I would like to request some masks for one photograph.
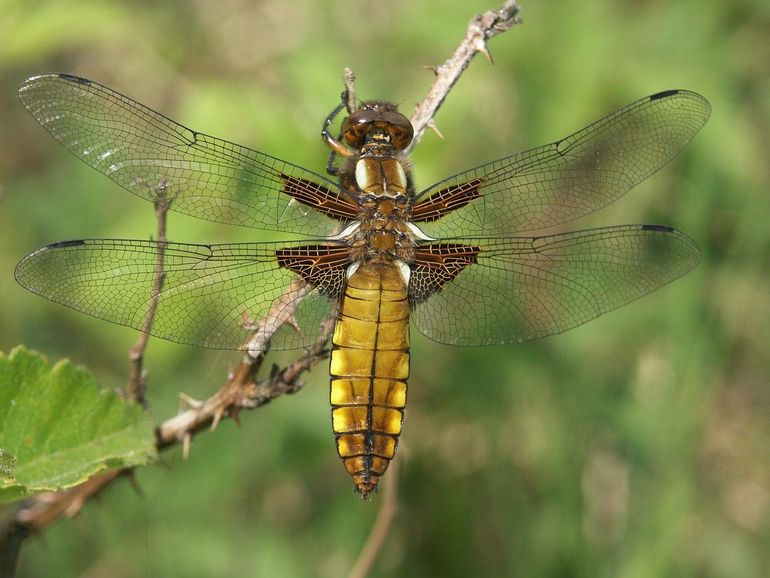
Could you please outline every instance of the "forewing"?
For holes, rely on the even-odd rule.
[[[160,292],[150,334],[175,342],[217,349],[254,349],[247,343],[255,336],[273,332],[266,324],[283,323],[271,338],[272,349],[288,349],[308,346],[318,338],[321,324],[330,314],[330,299],[298,278],[291,270],[277,266],[276,251],[286,250],[296,245],[291,243],[256,243],[205,245],[110,239],[87,239],[56,243],[42,248],[25,257],[17,266],[15,273],[17,281],[30,291],[89,315],[139,330],[145,330],[159,258],[163,258],[164,283]],[[344,277],[344,267],[339,270],[339,283]]]
[[[423,301],[419,300],[420,288],[432,285],[430,267],[419,274],[420,267],[414,267],[410,281],[410,295],[415,295],[412,319],[417,328],[430,339],[453,345],[491,345],[524,341],[566,331],[651,292],[688,272],[699,261],[699,250],[694,241],[677,230],[657,225],[628,225],[587,230],[549,236],[500,239],[467,238],[444,241],[469,248],[465,252],[475,255],[475,263],[466,263],[453,280]]]
[[[710,105],[706,99],[692,91],[673,90],[641,99],[559,141],[491,162],[458,174],[429,188],[418,196],[414,214],[426,213],[426,222],[418,224],[422,230],[433,237],[513,235],[525,231],[534,231],[572,220],[592,212],[618,198],[667,163],[702,127],[710,115]],[[424,202],[431,210],[420,211],[420,202]],[[450,203],[442,203],[441,199],[450,199]]]
[[[25,107],[55,139],[84,162],[139,197],[153,201],[160,192],[172,200],[170,209],[206,220],[263,229],[322,236],[333,229],[336,222],[325,213],[312,210],[294,198],[300,194],[314,203],[343,204],[336,184],[313,172],[248,148],[191,130],[140,104],[97,83],[68,75],[50,74],[30,78],[21,85],[19,95]]]

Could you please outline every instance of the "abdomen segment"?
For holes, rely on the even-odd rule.
[[[365,497],[374,489],[395,453],[398,437],[401,432],[409,371],[409,313],[406,284],[396,264],[392,262],[363,262],[348,280],[335,328],[330,362],[332,421],[338,452],[358,491]]]

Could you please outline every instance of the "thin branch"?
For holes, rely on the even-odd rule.
[[[278,298],[265,316],[255,323],[249,323],[254,332],[245,340],[240,349],[245,350],[252,359],[258,359],[266,354],[270,345],[270,341],[276,332],[284,325],[289,325],[299,332],[300,328],[294,314],[297,307],[302,299],[314,289],[300,277],[294,277],[286,291]]]
[[[123,469],[121,470],[114,470],[99,474],[74,487],[62,491],[40,494],[31,499],[16,513],[15,521],[29,530],[38,531],[62,516],[71,517],[77,514],[86,502],[117,478],[127,474],[130,475],[130,470]]]
[[[398,506],[399,459],[390,463],[388,479],[384,489],[379,511],[368,537],[350,573],[347,578],[364,578],[368,576],[385,542],[394,521]]]
[[[295,393],[303,387],[303,382],[299,379],[302,373],[309,370],[315,364],[328,357],[328,352],[325,347],[333,328],[333,317],[326,320],[318,339],[303,355],[283,368],[274,372],[264,380],[258,382],[253,379],[264,359],[264,355],[255,359],[246,357],[221,388],[213,396],[202,402],[188,399],[189,409],[161,423],[156,429],[157,448],[160,450],[181,442],[204,429],[214,429],[223,418],[229,417],[237,419],[240,410],[259,408],[279,396]]]
[[[346,109],[349,114],[353,112],[357,109],[355,83],[356,78],[355,74],[351,69],[346,67],[344,70],[343,79],[345,87],[345,96],[344,100]]]
[[[144,356],[161,292],[165,281],[164,261],[166,242],[167,244],[166,232],[167,214],[171,204],[171,200],[166,194],[167,183],[163,180],[158,186],[154,204],[157,226],[157,240],[159,248],[154,269],[152,289],[147,311],[137,340],[130,350],[129,355],[130,364],[127,395],[129,399],[136,401],[142,405],[146,405],[146,373],[143,367]]]
[[[463,72],[477,53],[483,53],[491,62],[491,56],[487,47],[487,40],[510,29],[514,25],[522,22],[518,17],[520,8],[516,0],[506,0],[500,9],[475,16],[470,22],[462,41],[451,57],[443,64],[434,68],[435,78],[433,85],[413,113],[411,119],[415,132],[413,141],[405,151],[408,155],[420,140],[425,131],[431,124],[439,108]]]

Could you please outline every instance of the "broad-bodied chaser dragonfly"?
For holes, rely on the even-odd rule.
[[[303,348],[318,340],[324,319],[336,315],[330,357],[332,419],[337,449],[359,492],[365,497],[374,490],[394,455],[402,427],[410,360],[409,320],[426,336],[444,344],[472,346],[519,342],[562,332],[647,294],[688,272],[700,260],[697,244],[681,232],[663,225],[621,225],[571,232],[541,232],[604,207],[667,163],[704,125],[711,111],[708,101],[696,93],[674,89],[643,98],[558,141],[466,170],[416,193],[405,152],[414,135],[410,121],[388,102],[366,101],[344,119],[337,139],[327,130],[341,106],[326,120],[321,136],[340,162],[328,166],[335,180],[249,148],[193,131],[138,103],[94,82],[61,73],[28,78],[20,88],[20,99],[37,121],[73,154],[132,193],[147,200],[168,199],[172,210],[210,221],[288,233],[296,237],[289,241],[214,245],[118,239],[84,239],[54,243],[31,253],[16,266],[15,279],[28,290],[92,316],[145,331],[156,263],[162,255],[165,277],[149,333],[176,342],[218,349],[261,350],[254,338],[254,324],[276,308],[291,307],[287,322],[269,335],[272,349]],[[286,288],[299,281],[308,291],[291,294]]]

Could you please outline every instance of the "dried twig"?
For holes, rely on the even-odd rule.
[[[26,505],[18,511],[15,517],[17,523],[22,524],[31,530],[38,531],[54,521],[60,516],[72,517],[77,514],[86,502],[114,480],[123,475],[130,475],[130,470],[123,469],[110,471],[97,475],[78,485],[66,490],[41,494],[28,501]]]
[[[254,361],[264,356],[269,348],[270,341],[274,335],[283,325],[287,324],[301,331],[294,315],[297,306],[300,302],[313,288],[306,281],[299,277],[295,277],[281,296],[279,296],[267,314],[259,321],[251,324],[253,328],[253,334],[248,337],[241,347]]]
[[[129,399],[136,401],[142,405],[146,405],[146,373],[143,367],[143,360],[159,299],[165,281],[164,262],[165,248],[167,240],[166,231],[167,213],[171,204],[171,200],[166,194],[166,182],[161,182],[158,186],[154,206],[157,224],[157,240],[159,248],[156,260],[150,299],[142,327],[136,342],[130,350],[129,355],[130,364],[127,393]]]
[[[435,76],[434,83],[424,98],[417,106],[411,118],[415,132],[413,141],[407,149],[406,154],[411,152],[431,123],[442,103],[472,59],[478,53],[483,53],[491,62],[491,56],[487,47],[487,41],[498,34],[505,32],[520,21],[518,15],[520,8],[516,0],[507,0],[500,9],[484,13],[473,18],[467,27],[463,40],[450,58],[443,64],[434,68]]]
[[[354,72],[350,69],[346,67],[344,70],[343,80],[345,85],[344,100],[346,109],[349,114],[353,112],[357,109],[355,85],[355,81],[356,77]]]
[[[189,409],[161,423],[156,430],[157,448],[162,449],[180,442],[186,443],[192,435],[204,429],[215,429],[222,418],[229,417],[237,419],[238,412],[243,409],[255,409],[282,395],[294,393],[300,390],[304,385],[299,379],[302,373],[329,355],[325,347],[333,326],[333,319],[327,319],[317,341],[303,355],[261,382],[255,382],[254,377],[264,359],[264,355],[254,358],[246,357],[218,392],[203,402],[188,399]]]

